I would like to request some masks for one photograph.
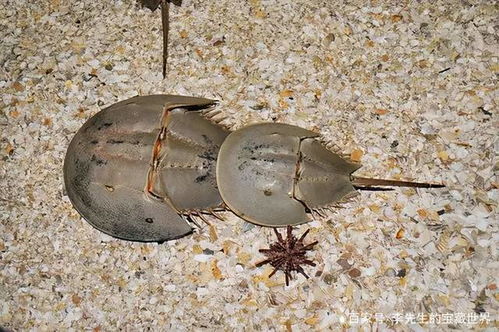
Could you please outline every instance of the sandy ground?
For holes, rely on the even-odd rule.
[[[17,0],[0,3],[0,272],[0,326],[17,331],[93,330],[98,331],[161,329],[190,330],[271,330],[376,329],[408,331],[497,328],[498,168],[498,5],[492,1],[350,1],[221,0],[217,1],[186,0],[181,7],[171,7],[170,54],[167,77],[161,78],[160,13],[137,9],[132,1]],[[295,229],[297,235],[310,228],[309,241],[320,241],[310,256],[318,266],[306,267],[310,280],[298,275],[287,288],[281,271],[270,279],[271,266],[254,267],[264,257],[257,251],[275,240],[271,229],[250,225],[227,211],[224,222],[211,219],[213,229],[206,227],[185,238],[162,244],[132,243],[111,238],[94,229],[76,213],[62,189],[62,163],[69,141],[85,120],[103,108],[129,96],[166,93],[219,98],[226,125],[234,129],[258,121],[286,122],[317,131],[363,165],[358,175],[444,182],[448,188],[437,190],[402,189],[391,192],[363,192],[344,207]]]

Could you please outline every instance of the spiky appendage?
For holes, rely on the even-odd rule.
[[[203,117],[210,121],[210,122],[223,128],[226,130],[231,132],[235,130],[235,128],[225,122],[226,118],[222,111],[214,108],[215,107],[210,107],[212,108],[207,108],[202,110],[201,113]]]
[[[287,238],[283,239],[282,235],[274,227],[274,231],[277,237],[277,241],[271,244],[269,249],[260,249],[259,252],[263,253],[267,258],[267,259],[256,264],[257,267],[261,266],[268,263],[274,267],[274,271],[269,276],[270,279],[279,269],[285,273],[286,283],[287,287],[289,285],[289,281],[292,277],[291,272],[294,271],[298,272],[308,279],[309,277],[305,272],[301,266],[305,264],[312,266],[316,264],[306,258],[306,252],[313,249],[311,248],[319,242],[317,241],[305,245],[303,241],[309,231],[308,229],[298,240],[292,233],[292,227],[288,225],[287,228]]]
[[[179,214],[188,221],[192,223],[199,228],[202,228],[200,224],[196,221],[199,219],[212,228],[212,224],[207,220],[205,216],[210,216],[215,218],[221,221],[225,221],[225,218],[217,212],[222,212],[227,210],[224,203],[222,204],[214,208],[200,210],[196,209],[190,209],[178,211]]]

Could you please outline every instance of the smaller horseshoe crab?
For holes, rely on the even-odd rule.
[[[240,217],[250,222],[263,226],[279,227],[289,225],[296,225],[310,221],[309,213],[337,205],[356,193],[356,189],[367,189],[379,186],[403,186],[425,188],[438,188],[444,185],[388,180],[361,178],[351,174],[362,166],[345,160],[325,147],[318,139],[318,134],[300,127],[278,123],[262,123],[244,127],[231,133],[225,140],[220,149],[217,164],[217,182],[220,193],[227,206]]]
[[[208,99],[169,95],[153,95],[133,98],[112,105],[93,116],[80,128],[69,145],[64,164],[64,181],[68,196],[76,209],[94,227],[110,235],[124,239],[138,241],[164,241],[181,237],[191,232],[193,228],[181,217],[204,212],[211,213],[223,203],[217,189],[215,172],[218,150],[227,135],[227,131],[209,120],[212,115],[210,107],[216,102]]]

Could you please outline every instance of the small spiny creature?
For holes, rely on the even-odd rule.
[[[309,231],[308,229],[298,240],[292,233],[292,226],[287,225],[287,238],[283,239],[282,235],[274,227],[274,231],[277,237],[277,242],[272,243],[269,249],[260,249],[259,252],[263,253],[268,258],[256,264],[257,267],[261,266],[268,263],[274,267],[274,271],[269,276],[270,279],[279,269],[285,273],[286,282],[286,286],[289,286],[289,281],[292,277],[291,272],[294,271],[298,272],[308,279],[309,277],[300,265],[306,264],[311,266],[315,266],[315,263],[306,258],[306,252],[313,249],[311,248],[319,242],[317,241],[305,245],[303,241]]]

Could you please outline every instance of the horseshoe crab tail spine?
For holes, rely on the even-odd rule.
[[[162,26],[163,32],[163,61],[162,72],[163,78],[166,78],[166,70],[168,54],[168,46],[169,24],[169,1],[167,0],[162,0],[161,7]]]
[[[382,187],[386,186],[393,187],[402,187],[425,188],[442,188],[446,186],[444,184],[434,183],[425,183],[406,181],[390,180],[370,178],[356,177],[352,177],[352,182],[353,186],[357,189],[361,189],[372,190],[380,186]]]

